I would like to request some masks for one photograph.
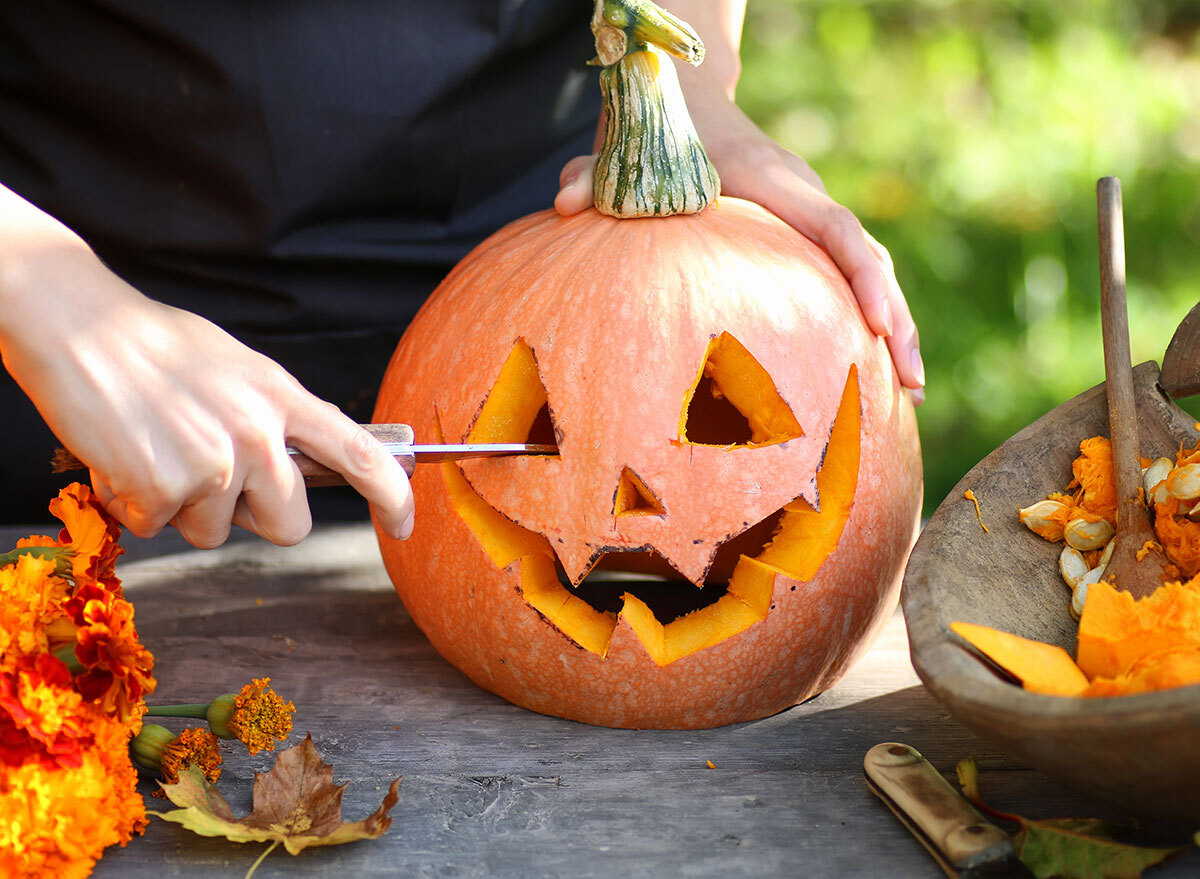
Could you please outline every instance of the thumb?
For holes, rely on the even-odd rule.
[[[588,155],[573,158],[565,165],[560,174],[560,189],[553,204],[560,215],[568,216],[581,212],[593,204],[593,167],[595,156]]]

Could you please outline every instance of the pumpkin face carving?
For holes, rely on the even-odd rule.
[[[405,335],[385,378],[375,419],[409,421],[421,440],[557,442],[558,457],[490,459],[418,468],[414,481],[418,512],[415,534],[405,544],[380,537],[385,564],[409,611],[438,650],[479,684],[527,708],[589,722],[634,727],[704,727],[765,716],[827,688],[847,669],[893,603],[920,505],[920,465],[912,407],[895,378],[885,344],[868,331],[845,282],[823,252],[761,208],[726,198],[702,214],[663,220],[616,220],[591,212],[565,219],[548,211],[517,221],[482,244],[449,275]]]

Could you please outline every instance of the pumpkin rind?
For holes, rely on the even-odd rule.
[[[798,500],[820,509],[816,485],[847,379],[853,374],[859,400],[859,453],[855,492],[835,547],[807,581],[771,571],[757,574],[770,598],[766,616],[716,643],[660,665],[635,631],[641,618],[632,602],[617,620],[602,654],[569,638],[524,596],[520,559],[493,560],[457,511],[440,468],[419,467],[413,481],[419,511],[413,536],[405,543],[379,536],[386,567],[412,617],[443,655],[480,685],[526,708],[592,723],[630,727],[707,727],[768,716],[829,687],[847,670],[895,604],[901,571],[919,521],[921,470],[913,407],[895,375],[885,343],[869,331],[845,281],[824,252],[755,204],[724,198],[700,215],[650,220],[616,220],[592,211],[566,219],[549,211],[519,220],[483,243],[446,278],[407,331],[384,378],[375,420],[411,422],[418,438],[467,439],[506,362],[520,344],[531,352],[558,435],[560,456],[464,462],[460,472],[479,503],[543,541],[575,582],[602,551],[652,547],[686,576],[700,582],[720,543]],[[712,340],[727,332],[762,366],[804,433],[773,445],[728,448],[688,444],[680,434],[680,414]],[[614,499],[628,468],[665,513],[614,516]]]

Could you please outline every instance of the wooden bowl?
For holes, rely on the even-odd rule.
[[[1019,522],[1017,510],[1066,487],[1081,439],[1109,433],[1105,385],[1100,385],[1063,404],[1012,437],[973,468],[940,505],[915,546],[905,573],[902,598],[913,664],[928,689],[957,719],[1005,752],[1083,792],[1108,800],[1133,815],[1200,824],[1200,685],[1140,695],[1097,699],[1056,697],[1026,692],[972,652],[947,626],[955,620],[979,623],[1062,647],[1074,656],[1077,625],[1068,612],[1070,593],[1059,575],[1057,559],[1062,547],[1039,538]],[[1134,369],[1142,453],[1155,458],[1195,444],[1194,419],[1178,407],[1160,387],[1158,365],[1148,361]],[[968,488],[977,496],[989,534],[982,530],[972,502],[963,497]]]

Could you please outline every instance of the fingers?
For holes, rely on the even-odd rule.
[[[919,334],[908,305],[895,274],[893,262],[888,251],[869,233],[864,232],[869,245],[876,255],[887,282],[888,298],[893,318],[893,331],[886,340],[902,385],[913,390],[912,398],[918,406],[924,401],[925,370],[919,348]]]
[[[414,503],[410,485],[402,467],[370,433],[329,404],[311,398],[312,403],[293,411],[288,423],[288,442],[312,458],[342,474],[350,484],[372,505],[374,515],[380,527],[393,538],[405,539],[412,534],[414,519]]]
[[[924,368],[919,349],[919,337],[907,301],[899,284],[889,252],[866,231],[852,212],[829,197],[813,171],[800,157],[775,149],[766,160],[759,156],[759,171],[750,173],[744,170],[745,162],[728,177],[730,194],[742,195],[763,205],[789,224],[825,248],[848,280],[868,326],[878,335],[885,337],[901,384],[913,390],[912,398],[918,405],[923,402]]]
[[[569,216],[580,212],[593,205],[593,174],[594,156],[576,156],[566,164],[560,174],[560,190],[555,199],[554,206],[560,215]]]
[[[222,544],[229,537],[231,524],[236,524],[277,545],[288,546],[300,542],[311,531],[311,517],[302,476],[287,455],[281,432],[262,431],[251,438],[244,438],[237,452],[234,474],[224,484],[193,497],[183,504],[171,522],[188,542],[200,548],[213,548]]]
[[[853,213],[813,187],[785,162],[776,162],[772,168],[752,178],[747,196],[762,205],[827,250],[850,283],[863,315],[872,331],[881,336],[890,336],[894,329],[892,304],[884,269],[875,250],[870,246],[866,232]]]
[[[97,498],[106,510],[111,515],[129,531],[139,538],[150,538],[158,534],[170,518],[170,514],[148,515],[140,505],[132,504],[123,497],[119,497],[105,478],[94,469],[90,473],[90,481]]]
[[[229,517],[233,523],[257,534],[277,545],[288,546],[298,543],[311,532],[312,521],[304,482],[299,470],[286,454],[286,448],[280,445],[266,466],[250,471]]]

